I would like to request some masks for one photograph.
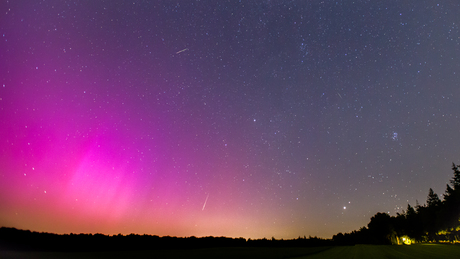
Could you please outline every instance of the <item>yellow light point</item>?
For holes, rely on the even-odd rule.
[[[402,238],[401,236],[402,243],[406,245],[410,245],[412,244],[412,240],[408,237],[407,236],[403,236]]]

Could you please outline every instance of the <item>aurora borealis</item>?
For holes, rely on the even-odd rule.
[[[424,204],[430,187],[441,196],[451,176],[451,162],[460,163],[460,4],[455,1],[269,1],[0,1],[0,225],[10,227],[59,233],[147,234],[179,236],[223,236],[253,238],[293,238],[306,235],[328,237],[339,232],[348,232],[366,225],[373,214],[380,211],[393,215],[417,201]]]

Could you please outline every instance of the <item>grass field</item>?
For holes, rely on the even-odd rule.
[[[445,259],[454,258],[460,258],[460,246],[432,244],[419,244],[421,245],[401,246],[383,246],[367,245],[328,247],[302,248],[217,248],[203,249],[181,250],[165,250],[135,251],[75,253],[41,252],[28,252],[0,251],[0,258],[172,258],[221,258],[225,259],[244,258],[267,258],[271,259],[292,258],[300,259],[303,258],[310,259],[325,258],[329,259],[338,258],[344,259],[351,258],[412,258],[416,259],[433,258],[441,258]]]
[[[263,258],[274,259],[289,258],[307,255],[311,255],[331,248],[329,247],[299,248],[268,248],[265,247],[261,248],[213,248],[203,249],[169,250],[130,251],[98,252],[79,252],[71,253],[49,252],[27,252],[5,251],[0,251],[0,258],[4,259],[15,258],[72,258],[109,258],[113,259],[122,258],[177,258],[198,259],[219,258],[226,259]]]
[[[366,245],[361,245],[342,247],[334,247],[316,254],[298,257],[294,257],[297,259],[306,258],[311,259],[326,258],[330,259],[339,258],[343,259],[354,258],[371,258],[375,259],[394,258],[398,258],[407,259],[411,258],[415,259],[452,258],[460,258],[460,246],[454,245],[428,244],[417,244],[419,245],[403,246],[388,246]]]

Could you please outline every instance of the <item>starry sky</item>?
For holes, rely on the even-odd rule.
[[[360,229],[377,211],[395,215],[409,204],[425,203],[429,187],[441,195],[452,176],[451,163],[460,163],[460,4],[457,0],[289,1],[207,1],[180,0],[176,1],[63,1],[59,0],[15,1],[1,0],[0,9],[0,226],[60,233],[148,234],[179,236],[223,236],[253,238],[294,238],[307,235],[329,238],[334,234]]]

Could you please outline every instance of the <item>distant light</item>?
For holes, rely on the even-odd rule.
[[[402,244],[409,245],[413,244],[412,243],[412,240],[407,236],[402,236],[401,241],[402,239]]]
[[[344,206],[343,208],[345,211],[346,207],[346,206]]]

